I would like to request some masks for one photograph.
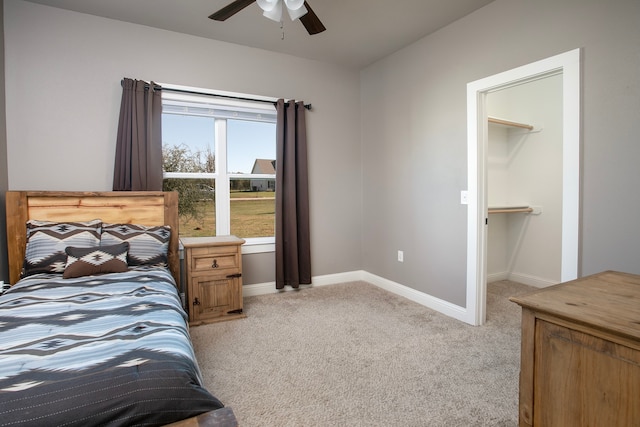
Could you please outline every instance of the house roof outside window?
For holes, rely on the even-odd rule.
[[[276,172],[275,167],[276,161],[268,159],[256,159],[251,173],[254,174],[275,174]]]

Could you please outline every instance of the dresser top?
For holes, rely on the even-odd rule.
[[[636,339],[640,339],[640,275],[631,274],[612,271],[606,271],[601,273],[542,289],[528,294],[510,298],[511,301],[531,310],[550,314],[609,332],[623,335]]]

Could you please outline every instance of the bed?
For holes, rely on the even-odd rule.
[[[234,413],[204,388],[189,336],[187,321],[178,292],[179,270],[177,196],[176,192],[35,192],[14,191],[6,193],[9,272],[11,288],[0,297],[0,426],[172,425],[177,426],[237,426]]]

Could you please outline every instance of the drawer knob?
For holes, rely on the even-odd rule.
[[[212,264],[212,268],[218,268],[219,266],[217,262],[217,259],[214,259]]]
[[[201,304],[198,298],[196,297],[193,302],[193,305],[196,306]]]

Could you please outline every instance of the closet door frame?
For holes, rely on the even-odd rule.
[[[562,239],[561,282],[578,278],[579,262],[580,187],[580,149],[581,55],[580,48],[482,79],[467,84],[468,175],[468,186],[466,191],[468,208],[467,247],[467,284],[465,321],[470,324],[483,325],[486,319],[487,241],[488,200],[487,177],[488,125],[487,118],[486,95],[491,92],[526,83],[557,74],[562,74],[563,86],[563,166]]]

